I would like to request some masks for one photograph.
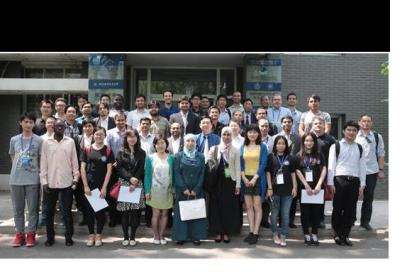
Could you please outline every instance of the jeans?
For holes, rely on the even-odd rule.
[[[277,222],[278,215],[280,210],[281,216],[281,229],[280,234],[285,236],[288,234],[289,230],[289,218],[290,208],[292,203],[292,199],[293,199],[291,195],[287,196],[272,195],[271,206],[271,215],[272,231],[275,235],[278,231]]]

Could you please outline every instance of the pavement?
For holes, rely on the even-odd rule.
[[[68,248],[64,244],[64,228],[57,213],[56,218],[56,243],[50,248],[44,246],[45,238],[45,227],[38,229],[37,246],[30,248],[23,247],[13,248],[10,245],[14,237],[14,228],[13,213],[9,192],[0,192],[0,258],[133,258],[204,258],[208,259],[217,258],[331,258],[389,258],[389,252],[388,201],[384,200],[374,201],[371,225],[375,230],[367,231],[356,224],[352,229],[351,236],[353,247],[339,246],[334,243],[330,223],[332,207],[331,203],[327,202],[325,208],[326,219],[325,217],[326,228],[319,231],[320,246],[314,247],[304,245],[299,212],[296,217],[297,229],[291,229],[287,240],[288,246],[284,248],[278,247],[273,243],[270,229],[261,228],[259,242],[255,245],[249,245],[242,241],[249,231],[246,215],[244,213],[244,224],[240,235],[232,236],[230,244],[216,243],[211,239],[203,241],[200,246],[194,246],[191,242],[179,247],[169,239],[170,231],[166,232],[168,245],[152,245],[152,230],[143,224],[138,228],[136,239],[138,243],[135,247],[122,247],[122,230],[120,224],[113,228],[105,227],[103,233],[103,247],[86,247],[86,242],[88,231],[86,226],[78,226],[79,216],[75,209],[73,213],[74,221],[74,246]],[[361,201],[358,201],[357,217],[360,221],[360,213]]]

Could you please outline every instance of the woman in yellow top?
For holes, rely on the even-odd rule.
[[[241,172],[242,182],[241,193],[244,197],[247,210],[250,232],[248,236],[243,240],[251,244],[256,244],[259,236],[258,234],[262,216],[262,200],[266,194],[266,175],[264,171],[266,166],[268,155],[267,145],[261,142],[261,133],[259,127],[255,123],[246,128],[244,145],[242,146],[240,151],[241,165]]]

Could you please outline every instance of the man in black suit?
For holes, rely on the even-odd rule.
[[[186,96],[182,96],[179,101],[179,104],[180,112],[172,114],[170,117],[169,123],[171,124],[175,122],[178,122],[181,126],[181,130],[183,135],[190,134],[188,133],[197,134],[201,133],[201,131],[199,125],[199,117],[189,110],[190,108],[189,98]]]
[[[115,120],[111,117],[109,117],[109,107],[107,103],[101,103],[97,104],[98,111],[99,117],[95,118],[93,120],[97,128],[98,127],[100,126],[103,127],[108,131],[108,130],[116,127],[115,122]]]
[[[243,117],[242,123],[245,127],[251,125],[249,124],[253,124],[257,123],[257,119],[256,116],[253,111],[253,102],[251,99],[247,98],[248,99],[245,99],[243,104],[244,108]]]

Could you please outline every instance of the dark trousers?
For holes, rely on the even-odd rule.
[[[270,206],[269,201],[268,203],[265,199],[262,204],[262,217],[261,224],[264,224],[269,223]]]
[[[290,224],[294,224],[296,212],[297,206],[297,202],[300,201],[301,195],[301,188],[299,184],[298,183],[297,192],[297,196],[292,199],[292,202],[289,215],[289,222]]]
[[[89,202],[87,200],[85,207],[85,213],[89,234],[95,234],[95,219],[97,222],[97,234],[101,234],[102,233],[105,222],[105,209],[103,209],[95,213]]]
[[[361,224],[365,224],[370,222],[372,214],[372,205],[374,197],[374,193],[377,181],[378,176],[378,172],[374,174],[370,174],[366,176],[366,188],[364,189],[363,196],[363,201],[361,211]]]
[[[124,240],[135,240],[135,236],[136,232],[137,229],[140,224],[141,210],[139,209],[134,209],[130,210],[124,211],[121,214],[121,218],[122,226],[123,230]],[[131,231],[130,236],[128,230],[130,226],[131,227]]]
[[[317,234],[318,232],[318,228],[320,224],[320,213],[322,204],[308,204],[302,203],[300,204],[301,210],[301,220],[304,234],[309,234],[309,228],[311,225],[312,229],[311,233],[313,234]]]
[[[47,218],[46,222],[47,240],[54,240],[55,233],[54,228],[54,218],[56,207],[56,203],[59,198],[59,193],[61,202],[59,205],[63,207],[60,210],[62,214],[63,220],[65,227],[65,236],[66,240],[72,238],[73,232],[73,220],[71,211],[72,205],[73,196],[73,192],[71,186],[63,189],[50,189],[46,192],[47,200]]]
[[[340,237],[344,238],[348,237],[356,215],[356,207],[358,199],[360,184],[360,179],[356,177],[340,176],[336,176],[334,180],[336,191],[333,201],[332,226],[336,234]]]
[[[152,207],[148,205],[146,205],[145,212],[145,221],[147,226],[150,227],[151,225],[152,216],[153,212],[152,211]]]

